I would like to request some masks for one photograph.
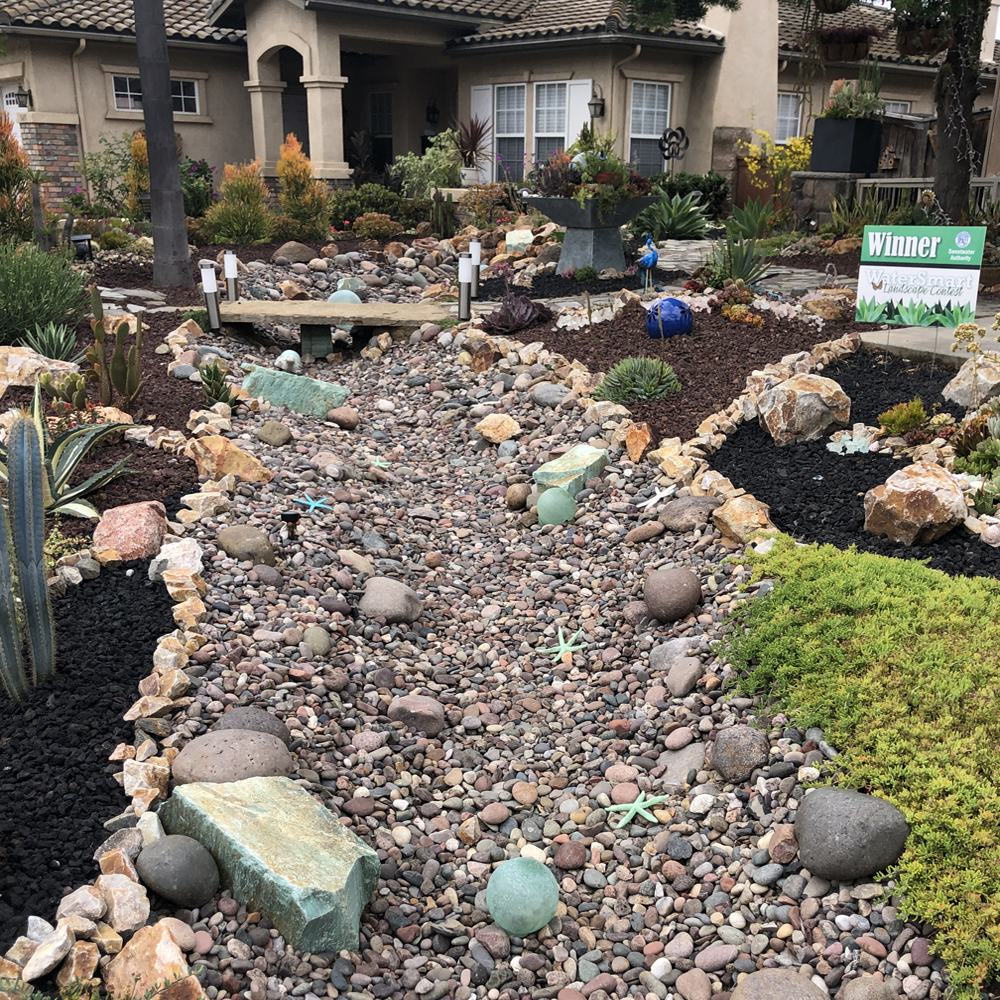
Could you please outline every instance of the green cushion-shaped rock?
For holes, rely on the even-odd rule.
[[[294,412],[322,417],[331,409],[339,408],[350,395],[350,390],[343,386],[273,369],[256,368],[247,374],[243,381],[243,387],[251,397],[259,397],[276,406],[285,406]]]
[[[190,836],[206,847],[218,863],[224,886],[231,887],[233,896],[249,910],[256,910],[267,916],[296,951],[315,953],[358,949],[360,916],[377,885],[380,865],[377,855],[309,794],[290,779],[280,778],[252,778],[223,784],[195,783],[178,786],[158,814],[169,833]]]
[[[543,487],[561,487],[574,497],[582,490],[587,480],[599,476],[609,462],[608,452],[585,444],[578,444],[561,456],[540,466],[533,474],[534,482]]]
[[[545,865],[531,858],[519,857],[503,862],[492,874],[487,885],[486,894],[487,905],[495,923],[513,936],[523,938],[544,927],[556,913],[559,899],[559,890],[555,877]]]

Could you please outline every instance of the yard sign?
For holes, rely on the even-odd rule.
[[[951,328],[974,320],[986,229],[982,227],[875,226],[864,229],[855,318],[859,322],[879,322],[909,326],[941,326]]]

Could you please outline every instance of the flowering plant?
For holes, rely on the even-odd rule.
[[[593,199],[597,204],[599,217],[614,211],[621,202],[647,194],[650,190],[650,182],[612,152],[591,148],[572,157],[566,152],[559,150],[550,155],[544,164],[538,166],[527,177],[528,186],[536,193],[544,197],[573,197],[583,208],[587,201]]]

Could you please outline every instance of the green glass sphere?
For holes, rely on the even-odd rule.
[[[556,487],[548,489],[540,495],[537,506],[537,511],[540,524],[545,525],[549,524],[558,525],[564,524],[576,517],[577,507],[575,501],[566,490]]]
[[[357,304],[361,302],[360,297],[355,292],[348,289],[342,289],[332,293],[327,300],[328,302]]]
[[[559,899],[559,889],[554,875],[544,864],[531,858],[519,857],[504,862],[491,874],[486,890],[487,907],[495,923],[512,936],[523,938],[543,928],[556,913]]]

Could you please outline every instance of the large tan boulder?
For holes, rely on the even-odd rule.
[[[892,473],[884,484],[867,491],[864,499],[865,517],[864,530],[907,545],[924,544],[934,541],[965,520],[967,509],[960,482],[942,466],[926,462],[918,462]]]
[[[770,506],[749,495],[744,495],[726,501],[722,506],[712,511],[712,521],[724,536],[738,542],[745,543],[762,534],[773,535],[779,531],[769,518]]]
[[[8,386],[34,386],[39,374],[50,373],[57,379],[79,371],[79,366],[74,363],[49,359],[27,347],[0,346],[0,396]]]
[[[182,984],[193,986],[192,996],[205,997],[196,980],[189,982],[189,970],[184,954],[174,939],[167,924],[162,921],[152,926],[141,927],[119,953],[103,970],[105,985],[110,996],[114,998],[142,996],[148,991],[170,984],[170,990],[177,990]],[[182,991],[177,995],[188,995]]]
[[[219,479],[228,474],[238,475],[243,482],[269,482],[274,476],[258,459],[241,449],[230,439],[217,435],[210,435],[205,437],[190,440],[185,449],[185,454],[194,459],[200,475],[205,475],[212,479]]]
[[[830,432],[848,426],[851,406],[850,400],[837,383],[831,379],[812,374],[798,374],[762,393],[758,401],[761,426],[768,430],[778,447],[794,442],[816,440]]]
[[[967,409],[979,406],[1000,394],[1000,363],[987,360],[980,360],[977,365],[975,359],[969,358],[961,367],[953,379],[949,381],[942,391],[942,397]]]

